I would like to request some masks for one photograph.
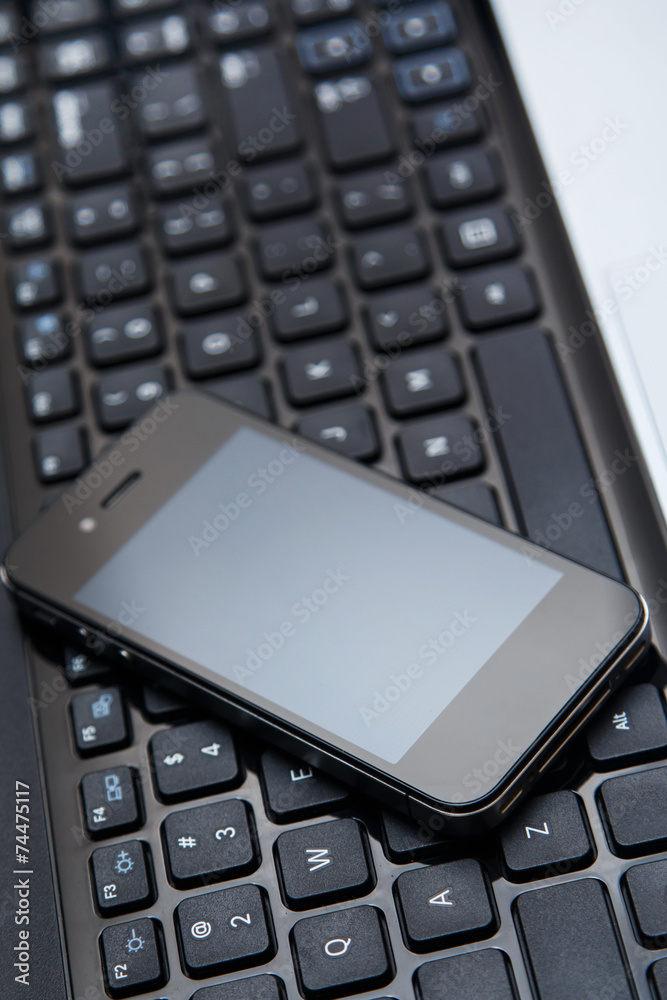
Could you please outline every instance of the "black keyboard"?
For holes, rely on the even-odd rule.
[[[437,496],[617,577],[623,573],[557,356],[565,334],[550,234],[519,212],[533,189],[513,145],[515,108],[474,5],[458,2],[372,3],[368,0],[262,0],[185,4],[168,0],[39,0],[30,7],[0,4],[0,182],[7,322],[0,348],[16,524],[23,524],[64,487],[74,499],[89,487],[79,474],[110,438],[138,419],[140,433],[150,434],[154,410],[171,387],[196,386],[430,491]],[[258,744],[155,688],[112,673],[106,664],[38,635],[32,676],[73,998],[146,996],[158,1000],[320,1000],[352,996],[378,1000],[667,999],[667,812],[667,736],[662,667],[647,669],[548,773],[535,796],[495,835],[475,841],[443,840],[437,818],[423,826],[381,809],[304,764]],[[482,790],[498,763],[490,759],[471,778]]]

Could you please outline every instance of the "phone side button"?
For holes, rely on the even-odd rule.
[[[504,867],[508,878],[518,882],[560,874],[585,867],[592,862],[594,854],[580,801],[573,792],[567,790],[534,797],[513,816],[510,822],[502,828],[500,837]]]

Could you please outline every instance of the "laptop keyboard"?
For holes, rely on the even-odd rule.
[[[547,327],[559,328],[548,270],[538,263],[539,226],[521,233],[512,218],[525,189],[515,170],[477,20],[467,4],[434,0],[404,6],[355,0],[244,0],[186,5],[170,0],[39,0],[29,8],[0,4],[0,190],[6,290],[13,328],[2,345],[9,428],[16,437],[15,498],[20,523],[75,479],[108,439],[139,418],[150,433],[151,412],[172,387],[197,386],[460,505],[613,575],[622,573],[601,502],[589,502],[569,515],[571,498],[598,496]],[[667,1000],[665,872],[667,767],[667,720],[659,674],[628,688],[556,766],[513,821],[479,842],[443,840],[437,819],[422,826],[370,803],[336,781],[191,709],[155,687],[138,685],[74,648],[56,653],[36,653],[34,680],[73,997],[147,997],[156,1000],[319,1000],[356,996],[377,1000],[645,998]],[[475,777],[481,791],[496,765],[489,760]]]

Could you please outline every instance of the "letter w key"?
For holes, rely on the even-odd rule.
[[[330,864],[333,860],[329,855],[329,849],[306,849],[307,861],[310,872],[314,872]]]

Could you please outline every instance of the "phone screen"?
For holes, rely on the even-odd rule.
[[[251,702],[255,693],[390,763],[397,763],[559,581],[563,573],[420,506],[418,493],[409,501],[304,452],[295,445],[243,427],[234,434],[79,590],[75,600],[110,619],[130,617],[132,630],[186,658],[243,687]]]

